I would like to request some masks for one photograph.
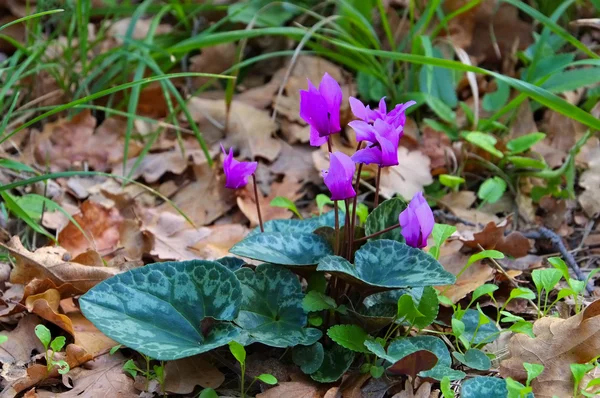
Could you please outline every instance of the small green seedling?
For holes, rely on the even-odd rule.
[[[131,375],[135,379],[139,372],[145,379],[145,390],[148,391],[150,381],[156,380],[161,388],[161,392],[165,395],[164,385],[165,379],[165,375],[164,368],[165,364],[162,360],[159,365],[154,365],[152,368],[150,367],[152,359],[147,356],[142,354],[145,360],[146,364],[146,369],[144,370],[140,369],[131,358],[124,364],[122,369]],[[112,348],[116,351],[115,347],[121,347],[119,345]]]
[[[561,298],[571,295],[575,303],[575,312],[578,313],[581,311],[583,303],[579,301],[579,296],[582,295],[589,281],[600,269],[595,269],[591,271],[585,280],[581,281],[570,277],[568,266],[566,264],[560,257],[552,257],[547,260],[553,267],[560,271],[563,277],[567,282],[569,289],[562,289],[559,293],[559,297],[553,302],[552,306]]]
[[[538,298],[537,302],[538,310],[538,318],[546,315],[551,308],[548,304],[549,295],[562,278],[562,273],[559,269],[551,268],[546,269],[537,269],[532,272],[532,278],[537,291]],[[541,305],[541,294],[544,290],[545,296],[543,311]]]
[[[448,376],[444,376],[440,384],[441,390],[443,397],[444,398],[455,398],[455,394],[453,390],[452,391],[450,383],[450,379]]]
[[[62,375],[68,373],[70,369],[68,363],[64,360],[55,361],[54,359],[55,353],[60,352],[65,345],[67,339],[63,336],[58,336],[52,340],[50,330],[42,324],[35,326],[35,334],[42,343],[45,349],[45,355],[47,366],[47,373],[49,374],[54,367],[58,367],[58,373]]]
[[[358,203],[356,209],[356,215],[359,222],[359,226],[364,225],[369,214],[369,208],[363,203]],[[329,205],[333,207],[334,203],[326,194],[318,194],[316,197],[317,206],[320,214],[323,214],[325,205]],[[344,201],[338,201],[338,206],[341,212],[345,214],[346,208]],[[354,206],[350,206],[350,210],[351,212]]]
[[[509,377],[506,381],[508,392],[507,398],[527,398],[534,395],[531,394],[533,390],[531,386],[531,382],[541,374],[544,370],[544,366],[540,364],[522,363],[527,373],[527,377],[526,384],[524,385],[517,381]]]
[[[595,368],[595,365],[591,363],[586,363],[584,364],[570,364],[571,373],[572,373],[574,380],[573,397],[576,398],[580,395],[580,390],[579,386],[585,375],[590,371]]]
[[[294,213],[299,219],[303,219],[303,218],[294,202],[289,199],[285,197],[280,196],[276,196],[270,203],[270,206],[282,208],[287,209]]]
[[[8,336],[4,335],[0,335],[0,344],[2,344],[6,342],[7,340],[8,342]]]
[[[459,186],[464,183],[465,183],[465,179],[461,177],[447,174],[442,174],[439,176],[439,180],[441,184],[455,191],[458,191]]]
[[[198,396],[198,398],[217,398],[219,397],[215,390],[211,388],[204,388],[206,389],[202,390]]]
[[[433,239],[434,237],[435,246],[432,247],[429,252],[436,260],[439,259],[440,253],[440,248],[449,237],[456,231],[456,227],[444,224],[439,224],[435,223],[432,233]]]
[[[511,291],[508,297],[498,313],[497,318],[497,324],[499,324],[501,315],[508,311],[504,311],[507,306],[509,302],[515,299],[523,299],[532,300],[536,298],[535,293],[531,289],[522,287],[517,287]],[[522,318],[517,320],[523,320]]]
[[[274,385],[278,383],[278,381],[273,375],[267,374],[263,374],[256,376],[247,388],[245,388],[246,355],[246,351],[243,345],[235,341],[231,341],[229,344],[230,351],[240,365],[241,371],[241,379],[240,383],[241,385],[240,389],[242,398],[245,398],[247,393],[255,382],[258,380],[270,385]]]

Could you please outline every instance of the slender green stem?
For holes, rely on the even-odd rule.
[[[245,363],[241,363],[241,398],[245,398],[246,396],[246,391],[244,387],[245,383]]]

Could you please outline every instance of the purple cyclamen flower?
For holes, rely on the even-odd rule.
[[[331,200],[335,201],[340,200],[348,199],[357,195],[352,185],[353,178],[356,168],[355,164],[350,157],[343,153],[338,151],[330,154],[330,166],[329,170],[323,170],[322,174],[325,183],[331,193]]]
[[[371,145],[363,149],[359,150],[352,156],[352,160],[357,163],[371,164],[373,163],[383,167],[393,166],[398,165],[398,147],[399,141],[403,134],[402,129],[396,129],[392,126],[381,119],[377,119],[372,126],[368,124],[365,126],[360,125],[360,129],[355,129],[358,141],[368,141]],[[351,122],[353,128],[359,123],[365,123],[359,121]]]
[[[248,182],[248,177],[252,175],[257,169],[257,162],[240,162],[233,158],[233,148],[230,148],[228,155],[221,143],[221,148],[226,157],[223,163],[223,166],[226,179],[226,188],[235,189],[244,187]]]
[[[427,246],[427,239],[432,232],[435,223],[432,211],[424,197],[422,192],[418,192],[412,199],[407,207],[399,216],[399,222],[402,228],[401,232],[406,241],[409,246],[417,248],[422,248]]]
[[[405,103],[396,105],[388,114],[384,96],[379,103],[378,109],[371,110],[369,105],[365,105],[359,100],[350,96],[349,100],[352,112],[359,119],[366,123],[372,123],[376,120],[380,119],[385,121],[397,129],[402,128],[406,122],[405,110],[417,103],[414,101],[409,101]]]
[[[304,90],[300,90],[300,116],[304,121],[310,125],[310,144],[313,146],[320,146],[327,142],[327,136],[341,131],[340,120],[340,110],[342,99],[342,91],[337,81],[326,72],[319,85],[318,89],[308,80],[308,91]]]

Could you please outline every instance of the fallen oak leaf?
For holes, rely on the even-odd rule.
[[[400,195],[406,199],[410,199],[418,192],[423,191],[425,186],[430,185],[433,181],[430,169],[430,159],[421,152],[417,150],[409,152],[408,148],[399,147],[398,151],[399,165],[385,168],[381,171],[380,192],[384,197],[390,198],[396,194]]]
[[[198,355],[173,361],[168,361],[165,368],[165,391],[180,394],[187,394],[192,393],[197,385],[203,388],[211,388],[215,389],[221,386],[225,379],[225,375],[201,355]]]
[[[299,382],[294,381],[292,382],[280,382],[277,386],[262,393],[257,394],[255,398],[279,398],[283,397],[290,398],[321,398],[323,394],[322,395],[321,387],[315,383],[298,381]]]
[[[524,362],[544,365],[544,371],[532,382],[533,392],[536,397],[547,398],[554,396],[571,396],[573,392],[573,377],[570,370],[570,365],[586,363],[595,358],[600,350],[600,300],[596,300],[580,313],[567,319],[551,317],[544,317],[535,322],[533,326],[534,339],[524,334],[516,334],[511,338],[508,347],[512,357],[500,363],[500,373],[504,378],[509,377],[522,381],[527,380],[527,374],[523,366]]]
[[[78,290],[83,293],[100,282],[121,272],[120,268],[110,267],[102,267],[88,266],[65,260],[71,257],[63,247],[42,247],[33,252],[28,251],[22,244],[18,236],[13,236],[6,246],[0,242],[0,246],[9,251],[15,258],[15,265],[11,273],[10,282],[25,285],[35,279],[48,279],[58,286],[69,283]]]
[[[531,247],[528,239],[517,231],[513,231],[505,236],[504,233],[508,223],[508,219],[504,219],[501,223],[497,224],[493,222],[488,223],[481,232],[474,233],[471,239],[463,237],[461,239],[466,247],[479,250],[479,246],[486,250],[490,250],[494,249],[512,257],[517,258],[523,257],[527,255]]]
[[[40,353],[44,351],[44,347],[35,334],[35,328],[40,322],[36,315],[27,315],[21,318],[16,328],[10,332],[5,331],[0,332],[0,336],[7,336],[8,340],[0,345],[0,361],[6,367],[11,365],[22,366],[30,361],[32,352],[36,351]]]

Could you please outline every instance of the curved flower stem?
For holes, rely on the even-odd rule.
[[[352,213],[351,220],[350,230],[351,235],[349,243],[349,261],[352,262],[352,258],[353,248],[355,229],[357,201],[359,191],[361,174],[363,165],[363,163],[359,163],[357,171],[356,183],[355,188],[355,195],[353,199]],[[360,150],[362,145],[362,141],[359,141],[357,147],[356,151]]]
[[[352,235],[351,229],[350,210],[350,201],[349,199],[345,199],[346,210],[345,215],[345,227],[346,237],[345,235],[346,241],[346,257],[349,261],[350,259],[350,251]]]
[[[385,233],[393,230],[400,227],[400,224],[396,224],[382,230],[367,236],[361,238],[353,241],[355,242],[353,243],[358,243],[383,234]]]
[[[379,199],[380,181],[382,167],[380,166],[378,166],[377,174],[376,179],[376,187],[374,203],[374,208],[377,208],[379,203]]]
[[[254,189],[255,200],[256,204],[258,217],[260,226],[261,232],[264,233],[264,228],[261,213],[260,207],[259,200],[257,185],[255,174],[252,174]]]
[[[335,243],[334,252],[336,255],[340,255],[339,250],[340,246],[339,241],[339,234],[340,229],[339,226],[339,213],[338,202],[334,200],[335,228]],[[332,149],[331,136],[328,136],[327,139],[328,150],[330,154],[332,153]]]

